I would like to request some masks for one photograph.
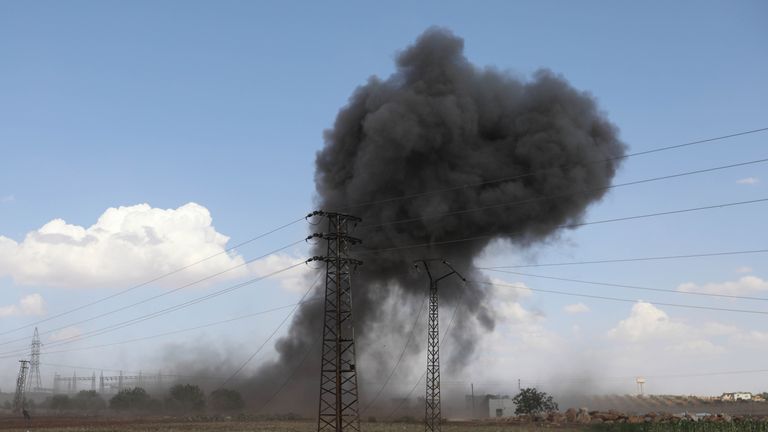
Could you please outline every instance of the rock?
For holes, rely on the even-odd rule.
[[[590,424],[602,424],[603,422],[603,420],[602,419],[598,417],[595,417],[591,419]]]
[[[576,419],[578,412],[577,410],[573,408],[569,408],[565,413],[565,417],[568,422],[572,423],[576,421]]]
[[[627,423],[632,424],[638,424],[643,423],[644,419],[642,417],[636,416],[629,416],[627,419]]]
[[[578,412],[575,421],[579,424],[590,424],[591,420],[591,417],[588,412],[585,408],[581,408]]]

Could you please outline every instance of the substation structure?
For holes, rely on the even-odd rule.
[[[73,373],[72,377],[66,376],[62,376],[58,373],[54,374],[52,392],[54,394],[75,394],[82,390],[91,390],[96,391],[101,394],[115,394],[124,389],[128,389],[136,387],[141,387],[149,391],[163,388],[163,375],[159,373],[156,375],[145,375],[141,373],[134,375],[125,375],[121,372],[117,375],[105,376],[102,371],[97,379],[95,371],[89,376],[83,376],[79,377]]]
[[[417,267],[422,266],[427,274],[429,281],[429,311],[427,331],[427,363],[425,379],[426,385],[425,410],[425,432],[441,432],[441,400],[440,377],[439,346],[440,342],[439,323],[438,284],[442,280],[455,275],[465,282],[467,281],[444,259],[422,259],[413,263]],[[437,278],[430,269],[430,263],[440,262],[450,270]]]
[[[358,404],[358,386],[356,369],[354,333],[352,317],[352,291],[351,272],[363,262],[349,257],[349,247],[361,243],[360,239],[349,236],[350,230],[362,220],[357,217],[341,213],[317,211],[309,215],[323,217],[327,222],[327,232],[317,233],[311,236],[327,241],[326,255],[313,257],[313,261],[326,262],[325,294],[323,324],[318,431],[351,431],[360,432]]]

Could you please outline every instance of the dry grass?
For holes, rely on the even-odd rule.
[[[173,419],[132,419],[80,418],[39,418],[28,430],[19,419],[0,419],[0,430],[7,431],[86,432],[121,432],[138,431],[177,432],[222,431],[297,432],[316,432],[317,424],[313,421],[250,421],[246,422],[232,421],[210,422],[180,421]],[[501,423],[475,422],[449,422],[442,425],[442,431],[449,432],[471,431],[476,432],[524,432],[547,429],[542,427],[531,427]],[[406,423],[366,422],[361,425],[364,432],[424,432],[423,423]]]

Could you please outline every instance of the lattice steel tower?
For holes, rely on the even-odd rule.
[[[41,344],[37,327],[35,327],[33,338],[31,344],[31,349],[29,367],[30,365],[29,376],[26,385],[26,391],[40,391],[42,387],[39,365],[40,367],[40,352]]]
[[[454,274],[464,281],[466,280],[446,261],[442,259],[424,259],[415,262],[415,266],[422,264],[429,278],[429,311],[427,333],[427,359],[425,413],[425,432],[441,432],[441,396],[440,392],[439,327],[438,282]],[[451,270],[449,272],[435,279],[429,267],[429,262],[439,261]]]
[[[360,243],[359,239],[348,236],[349,231],[361,220],[354,216],[338,213],[317,211],[310,215],[324,217],[327,221],[327,232],[312,235],[327,241],[327,255],[311,259],[326,262],[326,273],[322,351],[318,431],[360,431],[360,426],[358,407],[358,388],[356,371],[354,333],[352,316],[351,273],[361,262],[348,256],[350,246]]]
[[[27,371],[29,366],[29,360],[19,360],[20,364],[19,374],[18,374],[16,386],[16,390],[13,403],[13,408],[14,412],[20,412],[24,407],[24,397],[25,383],[27,375]]]

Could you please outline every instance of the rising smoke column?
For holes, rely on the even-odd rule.
[[[317,208],[348,212],[364,219],[355,234],[364,240],[352,253],[366,262],[353,277],[353,297],[358,356],[384,332],[399,332],[403,343],[407,324],[393,321],[381,305],[389,301],[420,304],[426,292],[425,276],[409,272],[413,260],[426,257],[444,257],[469,279],[483,279],[472,268],[473,261],[492,240],[501,240],[522,248],[555,235],[559,225],[581,221],[589,204],[601,199],[613,178],[625,149],[615,126],[605,118],[590,95],[575,89],[562,77],[543,69],[525,82],[492,68],[477,68],[463,56],[463,40],[445,29],[431,28],[396,57],[397,72],[385,80],[374,77],[355,90],[347,105],[340,110],[332,129],[325,132],[325,147],[318,152],[316,163]],[[461,303],[449,343],[453,347],[448,368],[461,368],[473,353],[480,334],[493,329],[494,322],[485,285],[465,285],[447,282],[441,286],[441,310],[450,310],[457,302]],[[293,322],[289,334],[277,343],[280,362],[265,367],[258,376],[262,385],[287,371],[299,362],[309,347],[321,337],[321,308],[316,304],[302,307]],[[319,353],[302,364],[302,375],[315,395]],[[440,217],[446,213],[529,200],[525,205],[501,206]],[[375,250],[431,242],[430,248],[410,248],[381,252]],[[404,199],[389,199],[465,185],[470,186]],[[443,242],[474,237],[481,239],[451,243]],[[325,254],[324,245],[318,245],[314,254]],[[396,224],[387,223],[406,219],[413,221]]]

